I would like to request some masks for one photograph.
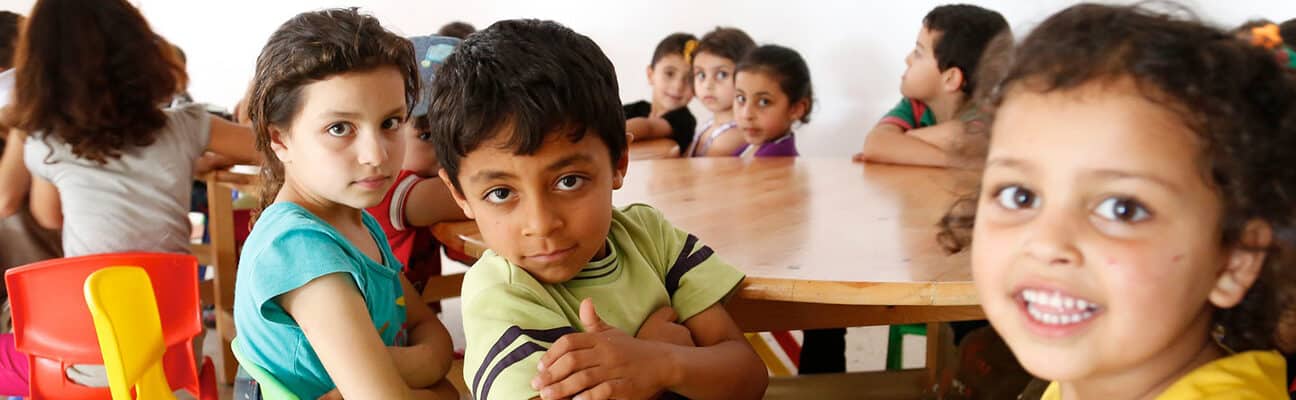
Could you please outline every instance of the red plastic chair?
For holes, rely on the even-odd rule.
[[[152,282],[167,350],[164,357],[166,377],[173,389],[184,389],[202,399],[217,399],[214,370],[209,358],[205,358],[201,372],[194,365],[195,356],[192,341],[203,329],[200,316],[196,257],[182,254],[142,253],[118,253],[49,260],[8,270],[5,275],[11,306],[16,348],[27,355],[30,365],[30,397],[34,399],[111,399],[110,388],[92,388],[79,385],[67,379],[65,369],[75,364],[103,364],[95,328],[83,294],[84,281],[93,271],[112,266],[136,266],[144,269]]]

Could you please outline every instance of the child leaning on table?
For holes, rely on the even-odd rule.
[[[697,238],[671,226],[655,208],[638,204],[616,209],[611,204],[612,191],[620,187],[627,168],[627,140],[613,65],[591,39],[551,21],[513,20],[499,22],[470,36],[445,62],[434,81],[429,119],[443,179],[467,216],[476,220],[489,249],[467,274],[463,287],[463,314],[467,345],[463,378],[476,399],[644,398],[669,391],[695,399],[759,398],[767,384],[765,368],[721,304],[743,279],[742,274],[713,255]]]

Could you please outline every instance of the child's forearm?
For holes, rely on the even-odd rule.
[[[943,167],[951,167],[950,156],[938,147],[902,132],[882,131],[870,135],[866,140],[861,156],[863,161],[892,164]]]
[[[424,322],[410,329],[410,345],[403,347],[389,347],[389,352],[403,380],[412,387],[428,387],[443,380],[450,368],[453,358],[453,351],[448,334],[439,324]]]
[[[761,397],[768,382],[768,374],[762,362],[746,343],[735,340],[728,340],[711,346],[701,347],[668,346],[672,366],[667,389],[691,399],[757,399]]]
[[[23,153],[25,134],[17,129],[5,131],[6,139],[2,155],[0,155],[0,219],[18,212],[26,200],[30,186],[30,176],[24,164]]]
[[[639,141],[650,139],[669,137],[672,133],[672,129],[668,122],[661,118],[637,117],[626,120],[626,128],[627,132],[633,134],[634,140]]]

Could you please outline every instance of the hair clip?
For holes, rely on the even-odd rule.
[[[690,39],[687,43],[686,41],[683,51],[683,56],[686,64],[691,64],[692,59],[694,51],[698,45],[698,41],[695,39]]]
[[[1251,41],[1252,45],[1259,46],[1268,49],[1274,49],[1283,43],[1279,28],[1276,24],[1268,24],[1263,26],[1257,27],[1251,29]]]

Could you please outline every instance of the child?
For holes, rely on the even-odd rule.
[[[384,29],[376,19],[351,8],[302,13],[284,23],[271,37],[258,58],[249,109],[263,163],[262,207],[239,263],[234,316],[242,352],[300,397],[311,400],[324,395],[354,399],[458,398],[453,388],[444,379],[452,358],[449,335],[404,277],[378,223],[362,209],[380,203],[400,168],[404,139],[400,137],[408,111],[418,97],[419,83],[412,43]]]
[[[698,42],[693,35],[685,33],[675,33],[668,36],[659,43],[654,51],[651,62],[647,69],[647,77],[652,90],[652,102],[640,101],[624,105],[625,129],[638,141],[657,138],[671,138],[676,142],[681,152],[686,150],[692,142],[697,121],[686,106],[693,95],[690,57]]]
[[[429,125],[426,119],[428,96],[422,96],[411,112],[413,122],[406,125],[402,132],[405,143],[404,161],[401,168],[381,202],[367,210],[380,224],[397,260],[405,267],[404,274],[418,293],[422,293],[429,279],[441,275],[440,243],[436,241],[429,227],[437,222],[466,219],[453,201],[447,189],[436,177],[438,167],[433,146],[429,141]],[[424,36],[412,38],[422,87],[430,86],[434,72],[459,43],[458,39],[441,36]],[[433,303],[432,308],[439,312],[439,304]]]
[[[508,20],[471,35],[438,71],[429,115],[442,178],[466,214],[476,220],[489,249],[468,272],[463,287],[464,328],[468,340],[464,364],[464,379],[476,399],[645,398],[668,390],[695,399],[758,398],[768,382],[765,369],[721,304],[744,277],[690,235],[671,226],[658,211],[644,204],[615,209],[611,205],[612,191],[620,186],[627,167],[627,137],[618,105],[617,79],[611,63],[592,40],[552,21]]]
[[[966,105],[976,87],[977,66],[984,50],[995,36],[1009,29],[1006,20],[997,12],[976,6],[960,4],[935,7],[925,16],[914,49],[905,59],[907,67],[901,82],[901,93],[904,97],[895,108],[888,112],[867,136],[862,152],[853,157],[857,161],[940,167],[957,167],[951,153],[965,142],[964,125],[960,120],[967,111]]]
[[[738,64],[735,79],[735,90],[734,105],[738,128],[747,142],[731,154],[742,157],[761,157],[798,156],[792,125],[796,122],[808,123],[813,104],[813,93],[808,66],[795,50],[775,45],[764,45],[748,52]]]
[[[69,256],[136,251],[189,253],[190,222],[187,217],[194,161],[207,149],[247,163],[257,161],[248,128],[226,123],[208,115],[201,106],[162,109],[187,79],[170,46],[153,32],[135,7],[122,0],[79,1],[71,0],[43,0],[36,2],[22,35],[9,114],[16,129],[31,133],[23,146],[25,165],[31,174],[30,207],[34,219],[48,229],[62,228],[63,254]],[[103,366],[71,366],[67,374],[74,382],[91,386],[107,386]],[[0,394],[21,395],[29,391],[25,383],[12,386],[6,378]],[[0,343],[8,350],[13,338],[7,335]],[[25,368],[16,375],[25,380]]]
[[[1296,175],[1290,165],[1296,154],[1296,82],[1266,51],[1235,40],[1223,31],[1137,7],[1077,5],[1048,18],[1015,49],[1014,61],[986,104],[994,110],[988,156],[975,209],[971,263],[981,303],[992,324],[1031,374],[1053,381],[1042,398],[1075,400],[1119,398],[1193,399],[1200,398],[1286,399],[1285,364],[1280,352],[1293,350],[1292,334],[1293,210],[1289,194],[1296,190]],[[968,226],[949,225],[942,237],[958,248]],[[947,221],[971,221],[956,208]]]
[[[749,51],[756,46],[753,40],[744,32],[736,28],[718,27],[704,35],[691,56],[693,63],[693,85],[696,96],[708,110],[713,111],[713,118],[698,129],[691,145],[683,154],[687,157],[720,156],[731,156],[746,143],[739,131],[732,129],[737,126],[734,116],[734,77],[737,62]]]

